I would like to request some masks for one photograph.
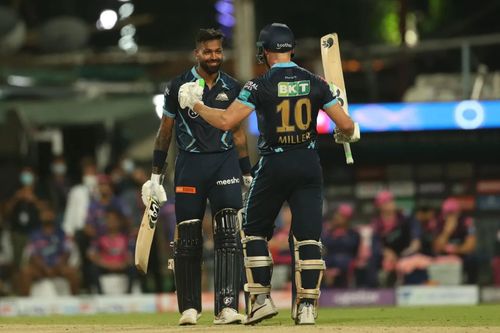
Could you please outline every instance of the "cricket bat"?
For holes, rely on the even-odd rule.
[[[343,75],[340,53],[339,46],[338,36],[335,32],[322,37],[320,42],[322,61],[325,78],[329,85],[333,88],[332,84],[342,90],[340,92],[337,88],[334,92],[346,113],[348,113],[348,106]],[[347,164],[353,164],[354,162],[349,142],[343,144]]]
[[[159,203],[157,199],[153,197],[151,197],[148,205],[145,209],[138,234],[137,236],[135,252],[135,266],[142,274],[146,274],[147,272],[149,258],[152,242],[156,226],[158,219],[160,207]]]

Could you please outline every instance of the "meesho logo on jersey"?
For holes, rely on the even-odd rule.
[[[310,92],[310,80],[302,80],[304,81],[284,82],[278,82],[278,97],[290,97],[308,95]]]

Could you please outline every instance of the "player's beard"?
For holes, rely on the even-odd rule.
[[[200,62],[199,64],[202,69],[207,73],[210,74],[214,74],[218,72],[219,71],[222,64],[222,60],[216,60],[218,61],[214,61]]]

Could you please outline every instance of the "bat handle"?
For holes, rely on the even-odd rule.
[[[346,162],[348,164],[353,164],[354,162],[351,150],[350,145],[349,143],[343,143],[344,150],[345,154]]]

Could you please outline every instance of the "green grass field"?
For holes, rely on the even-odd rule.
[[[409,307],[321,309],[316,327],[311,331],[324,330],[330,327],[340,329],[362,327],[366,328],[373,327],[375,332],[379,328],[419,328],[446,327],[453,328],[483,328],[491,332],[500,332],[500,304],[498,305],[463,306]],[[181,329],[176,325],[179,315],[175,313],[165,313],[161,314],[110,314],[67,316],[29,317],[0,318],[0,331],[32,332],[58,331],[49,328],[65,327],[78,332],[83,328],[92,328],[96,331],[113,331],[113,327],[118,331],[132,331],[136,329],[148,332],[152,329],[157,330]],[[275,328],[294,326],[288,311],[283,309],[278,316],[257,326],[274,330]],[[213,331],[209,327],[213,318],[211,313],[205,312],[196,328]],[[243,329],[255,329],[250,327],[232,326],[233,329],[219,327],[218,331],[239,331]],[[402,330],[406,332],[411,330]]]

